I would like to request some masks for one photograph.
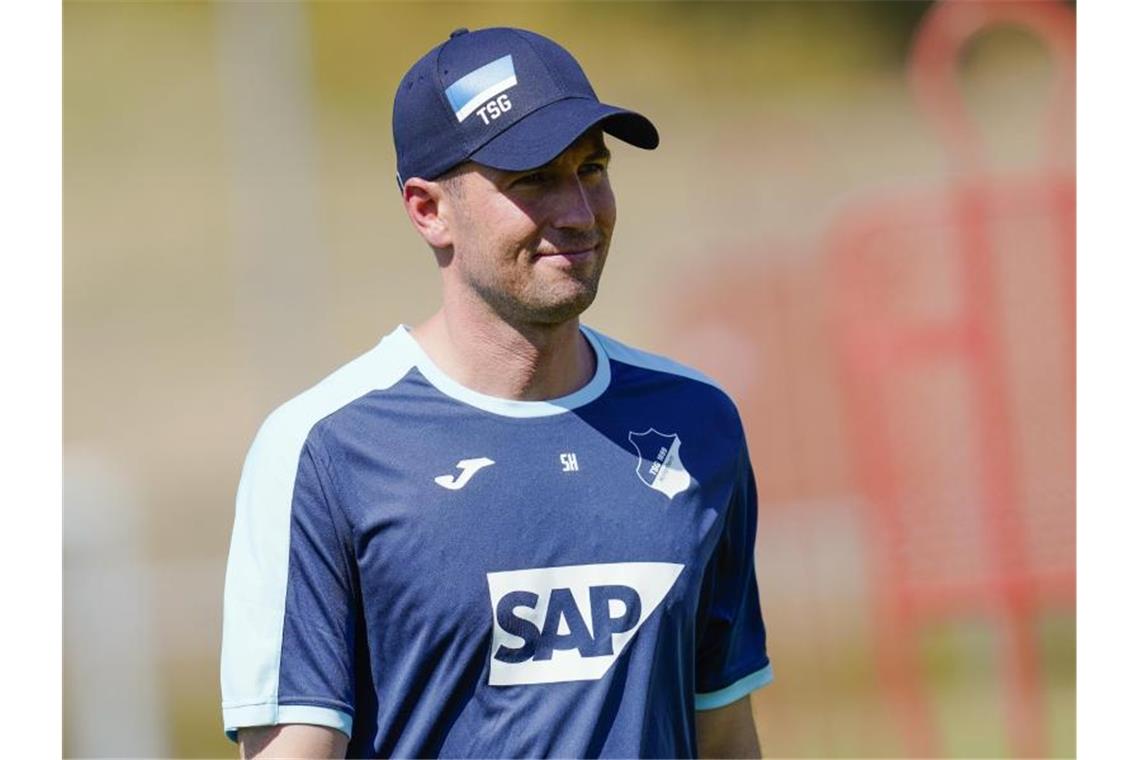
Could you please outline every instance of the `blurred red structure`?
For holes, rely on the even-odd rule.
[[[1071,608],[1076,580],[1072,543],[1074,510],[1066,464],[1075,421],[1075,180],[1064,160],[1074,154],[1067,141],[1074,120],[1075,20],[1071,8],[1054,2],[943,2],[932,7],[915,39],[909,70],[915,95],[947,147],[954,175],[947,185],[849,210],[831,229],[827,241],[832,335],[837,347],[852,453],[867,520],[877,662],[912,756],[938,755],[939,735],[922,674],[921,632],[930,621],[982,615],[1000,630],[999,660],[1010,749],[1019,756],[1041,756],[1046,750],[1041,666],[1034,626],[1042,606],[1057,603]],[[1015,25],[1036,34],[1053,60],[1053,91],[1044,129],[1045,157],[1039,170],[1011,177],[987,172],[982,136],[972,123],[955,79],[963,47],[979,34],[1000,25]],[[1059,486],[1045,498],[1028,494],[1027,459],[1042,428],[1052,440]],[[1010,325],[1011,284],[1029,278],[1045,296],[1031,307],[1037,328],[1028,332]],[[1063,423],[1053,429],[1032,424],[1032,409],[1047,409]],[[926,403],[929,417],[914,430]]]

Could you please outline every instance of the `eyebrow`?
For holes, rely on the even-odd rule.
[[[604,144],[581,159],[585,162],[603,160],[610,160],[612,156],[610,150]],[[512,171],[498,170],[503,172],[506,176],[512,179],[549,168],[555,162],[552,161],[541,166],[530,169]]]
[[[607,160],[611,158],[611,152],[604,144],[583,157],[582,161],[585,162],[601,160]],[[535,169],[527,171],[534,171],[548,168],[555,163],[556,159]],[[527,173],[525,171],[518,173]]]
[[[584,159],[588,161],[602,159],[611,159],[611,152],[607,147],[601,146],[600,148],[592,152]]]

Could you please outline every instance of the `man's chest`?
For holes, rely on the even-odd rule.
[[[338,500],[353,527],[358,560],[419,564],[425,552],[471,571],[488,572],[533,567],[537,563],[579,564],[593,561],[652,560],[689,561],[700,554],[731,493],[731,473],[721,452],[708,451],[699,434],[620,427],[601,429],[582,424],[540,427],[517,424],[449,426],[441,422],[404,436],[396,445],[377,434],[373,445],[357,445],[352,456],[337,463]]]
[[[337,474],[338,500],[350,521],[365,615],[388,631],[384,641],[479,641],[490,655],[489,684],[581,680],[603,671],[647,622],[685,626],[695,612],[701,580],[720,531],[732,481],[723,453],[708,451],[698,433],[621,425],[602,428],[582,424],[470,426],[421,424],[417,435],[406,435],[399,447],[358,445]]]

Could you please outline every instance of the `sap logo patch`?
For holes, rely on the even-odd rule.
[[[634,562],[567,566],[487,573],[494,628],[491,645],[489,684],[501,686],[601,679],[647,619],[652,615],[678,578],[685,565],[659,562]]]

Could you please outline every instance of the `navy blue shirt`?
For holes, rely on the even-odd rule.
[[[348,756],[636,756],[675,757],[696,755],[694,711],[727,705],[771,680],[753,558],[756,529],[756,490],[738,410],[723,391],[694,370],[582,328],[597,360],[592,381],[568,397],[540,402],[505,400],[471,391],[445,376],[402,325],[370,351],[269,415],[250,450],[239,487],[225,593],[222,682],[224,725],[232,739],[239,727],[298,722],[330,726],[350,736]]]

